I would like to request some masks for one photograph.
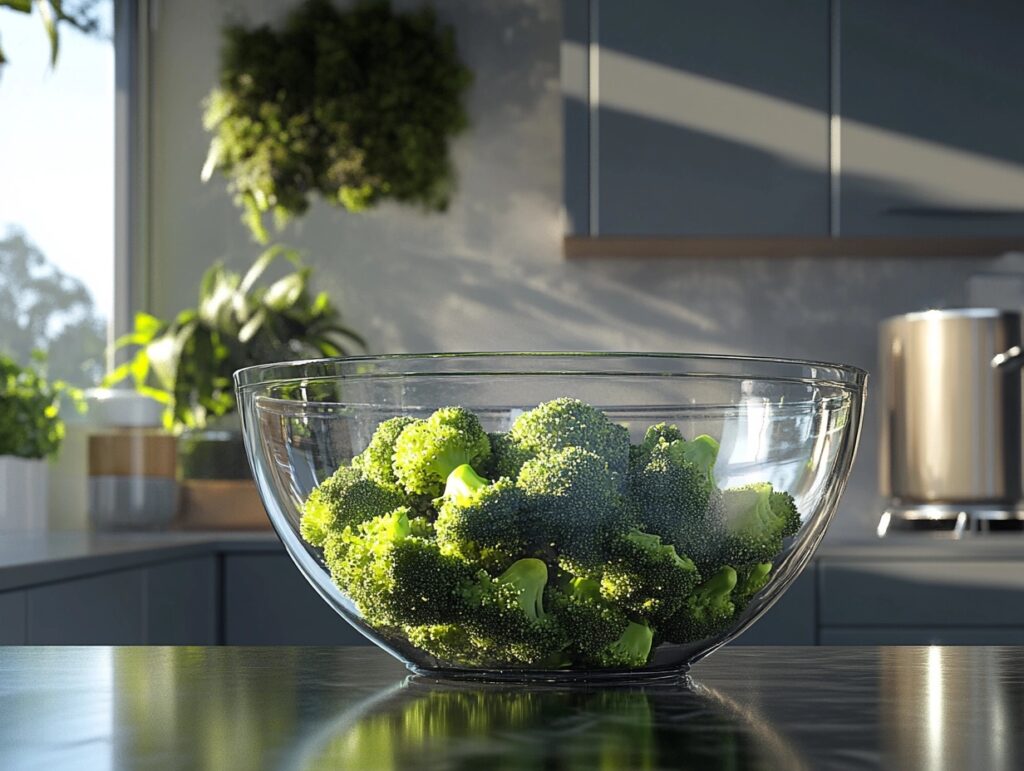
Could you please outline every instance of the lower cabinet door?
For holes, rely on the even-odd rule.
[[[930,629],[858,628],[823,628],[820,632],[820,644],[840,646],[847,645],[908,645],[912,646],[935,645],[975,645],[979,646],[994,645],[1024,645],[1024,628],[934,628]]]
[[[814,645],[816,641],[816,596],[815,565],[808,566],[783,595],[758,621],[731,644],[736,645]]]
[[[13,591],[0,594],[0,645],[23,645],[27,643],[26,630],[26,599],[24,591]]]
[[[27,643],[35,645],[137,645],[145,643],[144,595],[144,578],[142,570],[125,570],[36,587],[26,590]]]
[[[224,643],[230,645],[356,645],[371,644],[327,605],[300,573],[289,557],[277,554],[227,554],[224,559]]]

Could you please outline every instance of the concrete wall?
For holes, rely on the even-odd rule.
[[[559,88],[559,0],[435,0],[440,16],[456,26],[460,50],[477,77],[469,100],[473,127],[454,146],[461,188],[449,212],[441,216],[390,206],[356,216],[320,204],[281,238],[306,250],[322,288],[331,291],[377,352],[536,349],[570,349],[727,352],[845,361],[874,370],[876,323],[885,316],[909,310],[964,303],[966,279],[991,264],[984,260],[838,259],[834,258],[566,261],[561,256],[561,122]],[[150,305],[164,316],[193,301],[201,272],[216,258],[242,268],[256,252],[220,179],[203,186],[199,178],[208,142],[200,121],[201,101],[216,79],[220,26],[226,18],[256,23],[279,18],[287,3],[267,0],[164,0],[157,9],[153,39]],[[876,415],[870,409],[859,461],[830,538],[840,541],[870,534],[880,512],[876,489]]]

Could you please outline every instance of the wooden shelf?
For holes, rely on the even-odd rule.
[[[992,257],[1011,251],[1024,251],[1024,235],[1012,238],[996,237],[838,237],[710,237],[564,236],[563,253],[566,258],[674,258],[801,257]]]

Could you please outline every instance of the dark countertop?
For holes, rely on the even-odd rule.
[[[123,569],[161,561],[229,552],[283,551],[283,547],[273,531],[253,532],[176,531],[172,532],[108,533],[57,532],[34,534],[0,533],[0,592],[46,582],[64,580],[96,572]],[[1008,534],[1001,536],[970,538],[959,541],[927,537],[893,537],[853,543],[823,544],[814,557],[819,560],[865,561],[962,560],[1005,560],[1024,559],[1024,534]]]
[[[1024,648],[726,648],[693,668],[691,684],[605,690],[424,683],[409,679],[400,663],[374,648],[108,648],[0,648],[0,768],[365,769],[494,769],[839,768],[1015,769],[1024,766]]]

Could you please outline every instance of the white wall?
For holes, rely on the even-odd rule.
[[[473,127],[454,146],[461,188],[449,212],[441,217],[390,206],[356,216],[319,204],[281,239],[305,249],[323,288],[333,292],[352,323],[366,333],[375,352],[537,349],[704,351],[801,357],[846,362],[874,369],[876,322],[885,316],[909,310],[964,303],[966,278],[990,264],[984,260],[815,259],[599,260],[568,263],[561,256],[561,127],[558,61],[560,26],[558,0],[435,0],[441,18],[455,25],[460,49],[476,78],[469,101]],[[159,5],[153,39],[150,298],[153,312],[167,316],[193,301],[201,272],[216,258],[241,268],[257,253],[220,179],[203,186],[199,179],[208,141],[200,122],[201,100],[215,81],[222,21],[230,18],[255,23],[279,18],[288,0],[163,0]],[[880,511],[876,490],[875,414],[870,409],[859,461],[830,537],[837,540],[870,534]]]

